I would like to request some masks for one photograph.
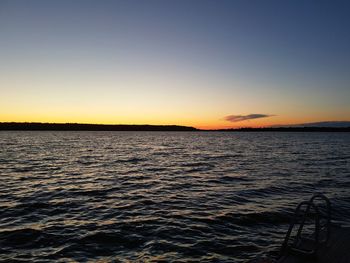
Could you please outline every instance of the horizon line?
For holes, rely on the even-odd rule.
[[[288,131],[296,131],[305,130],[315,131],[319,130],[326,131],[338,130],[350,131],[350,127],[350,121],[328,121],[326,122],[315,122],[315,124],[330,123],[338,123],[340,122],[349,123],[347,126],[306,126],[311,123],[298,124],[298,125],[293,124],[287,125],[277,125],[257,127],[251,127],[247,126],[243,127],[219,128],[215,129],[205,129],[182,125],[174,124],[101,124],[91,123],[63,122],[56,123],[52,122],[0,122],[0,130],[52,130],[91,131]]]

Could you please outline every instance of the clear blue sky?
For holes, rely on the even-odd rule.
[[[252,126],[332,120],[350,120],[350,1],[187,1],[151,1],[76,1],[0,0],[0,121],[35,121],[68,122],[180,124],[202,127]],[[226,116],[245,116],[251,114],[267,117],[235,122]]]

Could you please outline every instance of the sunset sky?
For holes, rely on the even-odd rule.
[[[289,1],[187,0],[92,1],[86,0],[32,1],[0,0],[0,122],[67,122],[121,124],[168,124],[187,125],[201,128],[256,127],[280,124],[350,120],[350,1],[294,0]]]

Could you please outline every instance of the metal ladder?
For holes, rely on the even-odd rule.
[[[328,242],[330,235],[331,213],[331,206],[330,202],[328,198],[322,194],[316,194],[308,201],[304,201],[299,204],[295,210],[293,218],[286,235],[281,249],[281,256],[282,256],[289,252],[302,256],[307,257],[315,257],[320,246],[320,245]],[[307,236],[303,235],[303,231],[306,221],[311,215],[311,219],[314,219],[314,231],[311,235]],[[315,202],[318,199],[323,200],[326,205],[326,210],[323,212]],[[295,236],[291,238],[293,229],[296,225],[300,225],[298,229]]]

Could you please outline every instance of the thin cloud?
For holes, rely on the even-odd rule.
[[[256,119],[260,118],[264,118],[273,116],[274,115],[266,114],[250,114],[248,115],[229,115],[224,118],[226,121],[233,122],[238,122],[248,120]]]

